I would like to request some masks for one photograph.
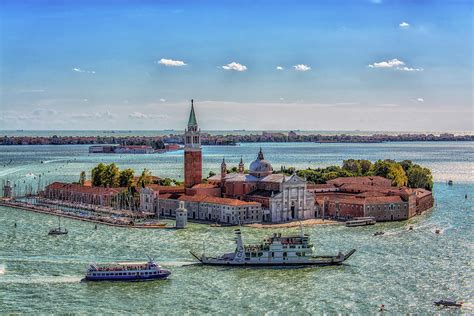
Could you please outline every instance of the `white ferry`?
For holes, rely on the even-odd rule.
[[[86,273],[84,280],[87,281],[142,281],[162,279],[166,279],[171,273],[169,270],[162,269],[160,265],[156,264],[154,260],[151,259],[147,262],[136,263],[130,262],[119,263],[108,265],[101,265],[91,264]]]
[[[242,239],[241,233],[238,228],[235,232],[236,248],[234,252],[227,253],[219,257],[207,257],[204,252],[200,256],[192,251],[191,254],[203,264],[208,265],[250,266],[290,266],[313,265],[325,266],[326,265],[340,265],[352,255],[356,250],[354,249],[346,254],[340,252],[336,255],[322,256],[313,256],[313,246],[309,240],[309,235],[303,234],[292,236],[283,236],[280,234],[274,234],[271,237],[264,239],[263,243],[255,245],[244,245]]]

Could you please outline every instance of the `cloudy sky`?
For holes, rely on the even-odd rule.
[[[183,129],[187,119],[190,99],[194,99],[201,129],[259,129],[430,131],[473,131],[473,1],[386,0],[318,1],[128,1],[37,1],[1,0],[0,8],[0,129]]]

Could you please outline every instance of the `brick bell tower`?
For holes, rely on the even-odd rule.
[[[184,168],[185,188],[190,188],[195,185],[201,183],[202,179],[202,156],[201,145],[200,130],[196,118],[193,104],[193,100],[191,100],[191,111],[189,117],[187,129],[185,131],[185,137],[184,141],[185,145],[184,152]]]

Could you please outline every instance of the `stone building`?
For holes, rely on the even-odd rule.
[[[203,195],[190,195],[174,193],[160,194],[158,201],[159,215],[167,217],[176,217],[175,211],[181,202],[184,202],[184,205],[187,210],[187,214],[189,219],[237,225],[252,223],[258,223],[262,221],[263,216],[261,204],[256,202],[247,202],[236,199],[222,198]]]

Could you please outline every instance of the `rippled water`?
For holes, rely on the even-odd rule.
[[[350,228],[331,226],[306,228],[314,243],[318,253],[335,253],[341,250],[358,249],[345,266],[335,267],[291,269],[234,269],[194,265],[188,250],[202,250],[203,241],[207,242],[206,252],[216,253],[233,250],[232,228],[213,228],[192,223],[187,230],[172,231],[127,229],[102,226],[94,231],[93,224],[65,219],[63,223],[70,232],[68,236],[47,237],[47,231],[58,223],[55,217],[0,207],[0,312],[47,313],[146,313],[179,314],[186,313],[256,314],[270,312],[285,314],[294,313],[375,313],[381,304],[385,304],[387,311],[397,313],[435,313],[438,309],[431,304],[436,299],[451,298],[468,301],[466,313],[473,313],[470,307],[474,297],[473,274],[473,204],[474,186],[471,143],[393,143],[389,144],[250,144],[234,147],[205,147],[204,152],[205,169],[217,171],[219,162],[224,154],[228,160],[236,163],[242,154],[247,161],[253,159],[260,145],[274,166],[329,165],[351,157],[375,160],[379,158],[410,159],[431,167],[437,180],[434,190],[437,205],[433,210],[410,221],[378,224],[372,227]],[[181,152],[160,155],[112,156],[87,154],[87,146],[0,147],[0,179],[10,178],[20,182],[27,181],[26,173],[43,174],[53,179],[75,180],[80,170],[86,170],[99,161],[117,161],[121,167],[132,167],[138,170],[149,167],[155,174],[177,176],[181,170]],[[148,253],[173,273],[169,280],[143,283],[80,283],[88,263],[144,259]],[[269,230],[243,228],[244,239],[255,243],[268,234]],[[386,231],[386,235],[375,237],[371,235],[378,230]],[[445,179],[454,179],[454,186],[445,185]],[[299,229],[280,229],[284,233],[297,232]],[[416,228],[412,231],[405,230],[408,223]],[[433,232],[438,228],[442,229],[440,236]]]

